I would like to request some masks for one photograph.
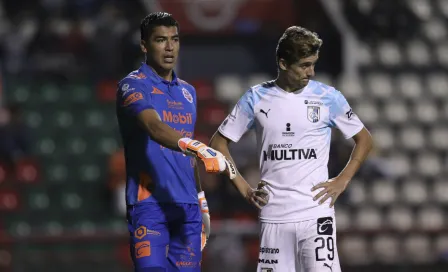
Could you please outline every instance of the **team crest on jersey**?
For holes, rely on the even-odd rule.
[[[307,109],[307,117],[310,122],[315,123],[319,121],[320,119],[320,107],[316,106],[308,106]]]
[[[129,89],[129,84],[123,84],[122,89],[124,92],[128,91]]]
[[[135,90],[135,88],[130,88],[130,85],[128,84],[123,84],[121,88],[121,95],[124,96],[129,92]]]
[[[193,98],[189,91],[185,88],[182,88],[182,92],[184,96],[187,100],[188,102],[193,103]]]

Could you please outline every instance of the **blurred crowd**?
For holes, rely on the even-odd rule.
[[[16,105],[10,105],[0,109],[0,161],[4,162],[10,167],[14,166],[17,161],[24,157],[30,155],[30,136],[28,133],[28,129],[24,123],[20,106]]]
[[[6,73],[11,74],[32,77],[59,78],[67,80],[87,76],[98,80],[105,79],[115,79],[127,72],[128,67],[133,67],[138,51],[134,49],[139,42],[139,29],[135,27],[139,25],[140,18],[144,17],[145,13],[139,1],[116,1],[94,0],[71,1],[59,0],[33,1],[27,0],[18,2],[12,1],[4,1],[0,7],[0,46],[3,58],[3,67]]]

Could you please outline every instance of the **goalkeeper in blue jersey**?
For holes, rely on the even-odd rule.
[[[132,72],[119,82],[117,94],[116,111],[125,153],[127,186],[126,191],[127,216],[130,239],[131,254],[136,272],[200,271],[201,252],[210,233],[210,219],[204,193],[200,186],[197,160],[210,173],[225,173],[232,180],[236,175],[236,168],[219,152],[193,139],[196,120],[196,93],[194,87],[177,77],[173,70],[179,54],[179,25],[169,13],[156,12],[146,16],[141,23],[141,49],[147,59],[138,70]],[[259,207],[266,204],[264,189],[253,189],[245,182],[235,184],[244,197]]]

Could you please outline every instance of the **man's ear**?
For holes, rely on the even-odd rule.
[[[286,71],[287,69],[287,64],[285,60],[281,58],[280,60],[279,58],[279,64],[278,62],[279,67],[282,71]]]
[[[143,53],[147,53],[146,44],[147,43],[143,40],[141,40],[140,45],[141,50]]]

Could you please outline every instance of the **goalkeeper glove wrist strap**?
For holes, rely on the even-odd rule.
[[[198,196],[200,208],[202,213],[207,213],[209,212],[208,207],[207,201],[206,200],[204,191],[202,191],[198,193]]]

